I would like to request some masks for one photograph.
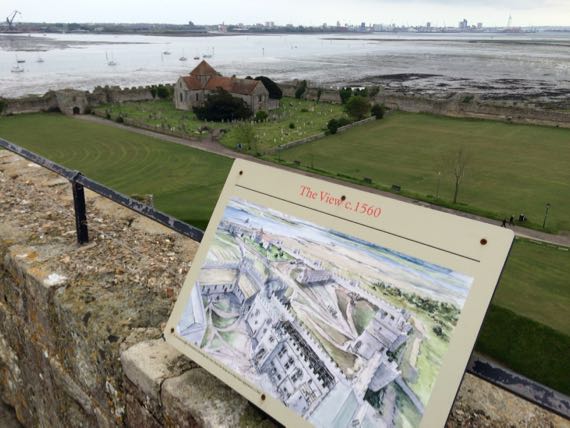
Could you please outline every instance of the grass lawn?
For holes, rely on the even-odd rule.
[[[478,351],[489,356],[521,374],[570,395],[570,380],[567,367],[570,363],[570,291],[568,279],[570,275],[570,251],[561,250],[557,247],[546,244],[540,244],[522,239],[517,239],[512,250],[490,308],[485,319],[476,347]]]
[[[94,111],[104,115],[108,113],[113,121],[120,116],[154,127],[156,127],[157,131],[174,129],[176,131],[184,133],[191,137],[199,137],[201,133],[197,130],[205,125],[211,128],[222,128],[227,127],[227,124],[212,122],[208,123],[198,120],[193,112],[180,110],[175,109],[172,100],[154,100],[155,101],[117,103],[105,105],[94,108]]]
[[[349,131],[284,151],[280,155],[281,160],[291,163],[301,161],[301,167],[313,168],[319,172],[363,183],[365,177],[372,179],[372,185],[383,189],[397,183],[404,191],[425,199],[436,196],[439,170],[441,172],[439,197],[448,203],[452,201],[453,179],[441,165],[441,157],[455,153],[462,145],[471,157],[460,189],[458,209],[466,210],[501,219],[525,213],[532,227],[540,228],[543,222],[546,202],[551,204],[547,226],[552,230],[570,230],[570,130],[536,126],[507,124],[492,121],[446,118],[423,114],[396,112],[381,120],[354,128]]]
[[[558,331],[570,337],[570,251],[558,249],[558,247],[517,238],[509,257],[498,288],[493,299],[493,304],[503,307]]]
[[[476,350],[491,357],[517,372],[546,385],[565,394],[570,396],[570,377],[568,373],[570,350],[570,337],[546,326],[496,305],[491,305],[476,345]]]
[[[154,194],[157,208],[198,227],[205,228],[232,163],[230,159],[111,127],[74,119],[58,114],[31,114],[0,118],[0,137],[31,150],[68,167],[79,170],[85,175],[128,195],[137,194]]]
[[[291,98],[282,98],[279,109],[269,112],[269,121],[255,124],[256,135],[259,141],[257,145],[256,151],[263,152],[278,145],[304,138],[321,132],[331,118],[343,115],[341,106]],[[119,115],[157,128],[157,130],[172,130],[183,133],[191,137],[196,137],[200,135],[198,129],[204,126],[212,128],[223,128],[230,131],[222,138],[221,143],[235,150],[239,142],[231,132],[233,124],[227,123],[204,122],[197,119],[194,113],[190,111],[176,110],[172,101],[162,100],[141,102],[130,102],[119,104],[113,104],[97,107],[95,111],[102,114],[109,113],[111,119],[115,120]],[[294,128],[290,128],[290,123],[294,124]]]
[[[322,132],[328,122],[331,118],[343,116],[342,106],[328,103],[317,103],[312,101],[300,100],[293,98],[282,98],[279,109],[271,111],[269,120],[255,125],[256,135],[259,141],[257,147],[257,151],[263,153],[270,149],[282,144],[298,140]],[[222,138],[221,142],[229,148],[236,149],[238,143],[231,131]],[[290,124],[294,124],[294,128],[290,128]]]

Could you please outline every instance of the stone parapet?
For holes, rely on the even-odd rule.
[[[278,425],[246,400],[165,343],[161,333],[197,248],[196,243],[87,191],[87,205],[91,242],[80,247],[76,244],[75,229],[70,186],[65,180],[8,152],[0,151],[0,399],[15,409],[18,420],[26,427],[272,427]],[[466,376],[447,426],[503,426],[508,419],[516,426],[564,426],[565,421],[481,380]]]

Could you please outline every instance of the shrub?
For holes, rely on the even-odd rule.
[[[301,81],[295,92],[295,98],[300,99],[303,97],[307,88],[307,82],[308,81],[304,80],[302,81]]]
[[[370,110],[370,104],[368,98],[357,95],[352,97],[345,103],[345,110],[349,116],[357,120],[361,120],[369,114]]]
[[[332,120],[331,118],[327,124],[327,129],[330,134],[336,134],[339,127],[337,119],[333,118]]]
[[[255,115],[255,121],[258,122],[262,122],[266,120],[267,120],[268,116],[267,112],[260,110]]]
[[[4,111],[7,105],[7,103],[4,99],[0,99],[0,114]]]
[[[372,115],[376,117],[376,119],[381,119],[384,117],[385,111],[385,106],[380,104],[377,104],[377,103],[372,106],[371,111]]]
[[[349,118],[342,116],[344,117],[330,119],[328,123],[327,124],[327,130],[329,134],[336,134],[338,130],[338,129],[351,123],[352,123]]]
[[[220,122],[225,121],[242,120],[251,117],[252,112],[244,100],[233,96],[228,92],[220,88],[215,92],[209,95],[206,100],[203,107],[194,107],[193,110],[199,120],[204,120]]]
[[[284,96],[281,89],[274,81],[269,78],[265,76],[259,76],[254,79],[261,81],[269,93],[269,98],[272,99],[280,99]]]
[[[291,129],[295,129],[296,126],[295,125],[292,121],[290,124],[289,122],[289,128]]]

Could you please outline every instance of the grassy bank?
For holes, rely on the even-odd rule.
[[[493,304],[497,305],[551,328],[570,337],[570,250],[523,239],[517,239],[513,247],[498,288],[493,299]]]
[[[459,192],[459,203],[455,208],[484,215],[488,217],[502,218],[525,213],[534,228],[541,228],[545,213],[545,203],[551,203],[547,226],[552,230],[570,230],[570,130],[535,126],[507,124],[493,121],[448,118],[429,115],[396,112],[381,120],[351,129],[345,133],[332,136],[282,152],[278,158],[291,164],[296,160],[305,167],[344,179],[365,184],[364,178],[368,178],[373,186],[388,188],[392,185],[400,185],[404,193],[434,200],[438,191],[444,205],[450,205],[453,193],[453,179],[444,166],[443,158],[455,153],[459,147],[464,147],[470,158]]]
[[[570,350],[570,337],[544,325],[525,317],[519,315],[514,312],[496,305],[492,305],[488,313],[476,345],[476,350],[502,363],[516,372],[546,385],[565,394],[570,396],[570,378],[568,374],[568,369]]]
[[[156,208],[201,228],[205,228],[231,165],[231,160],[220,156],[144,136],[112,127],[69,118],[59,114],[34,114],[0,118],[0,137],[25,147],[63,165],[80,171],[87,176],[128,195],[139,194],[153,194]]]

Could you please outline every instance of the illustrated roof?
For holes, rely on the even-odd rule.
[[[199,276],[198,282],[203,286],[219,285],[224,284],[233,283],[237,276],[237,271],[232,269],[202,269]]]
[[[191,71],[190,75],[195,76],[214,76],[218,75],[218,72],[204,60],[203,60]]]
[[[214,76],[209,79],[204,89],[211,90],[215,90],[221,88],[231,93],[235,93],[244,95],[248,95],[252,93],[260,82],[256,80],[232,78],[230,77]]]

